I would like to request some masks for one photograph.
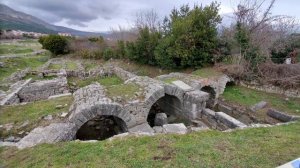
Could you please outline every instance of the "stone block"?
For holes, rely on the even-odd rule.
[[[224,124],[230,128],[242,127],[246,127],[247,126],[243,123],[228,115],[222,112],[216,112],[216,119],[220,122]]]
[[[285,122],[293,121],[298,120],[300,119],[300,116],[294,116],[286,114],[282,112],[278,111],[274,109],[270,109],[267,111],[267,115],[278,120]]]
[[[134,127],[129,129],[129,132],[132,133],[139,132],[154,133],[154,131],[148,123],[143,123],[145,124],[138,125]]]
[[[155,133],[163,133],[163,127],[159,126],[154,126],[153,129]]]
[[[168,124],[168,119],[166,114],[164,113],[157,113],[155,117],[154,125],[157,126],[162,126],[166,124]]]
[[[255,112],[256,111],[262,109],[267,106],[267,102],[263,101],[260,101],[260,102],[256,104],[251,107],[250,106],[251,111]]]
[[[163,125],[163,131],[164,133],[173,134],[186,134],[187,132],[187,127],[182,123],[178,124],[169,124]]]
[[[171,83],[173,84],[181,89],[185,91],[189,91],[193,90],[193,88],[182,81],[178,80],[174,81]]]

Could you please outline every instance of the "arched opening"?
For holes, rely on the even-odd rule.
[[[149,112],[147,119],[148,124],[152,127],[155,126],[161,126],[168,123],[188,123],[188,121],[183,115],[183,111],[181,101],[176,97],[171,95],[165,94],[165,96],[156,101],[152,106]]]
[[[88,121],[80,127],[76,134],[76,139],[83,140],[103,140],[111,137],[118,134],[122,133],[127,132],[127,128],[125,122],[121,119],[117,117],[110,115],[100,115]]]
[[[208,86],[203,86],[205,87],[201,88],[201,91],[203,91],[207,93],[209,93],[209,100],[207,102],[207,107],[212,108],[214,107],[215,103],[216,93],[214,89],[212,87]]]

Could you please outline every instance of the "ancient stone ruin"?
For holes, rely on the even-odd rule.
[[[53,71],[42,70],[36,74],[40,76],[55,76],[55,78],[48,80],[36,81],[29,79],[20,81],[10,88],[11,92],[1,100],[1,105],[10,105],[63,96],[72,94],[74,101],[69,110],[67,115],[68,119],[60,123],[53,123],[45,127],[40,127],[36,128],[14,145],[20,148],[30,147],[42,143],[52,143],[61,141],[82,140],[103,140],[109,138],[130,135],[151,135],[165,133],[174,133],[183,134],[194,131],[198,131],[210,129],[215,129],[223,131],[230,129],[251,127],[260,124],[271,123],[265,121],[257,120],[252,112],[242,111],[236,107],[230,106],[217,99],[223,93],[227,83],[234,82],[225,75],[212,79],[201,78],[196,76],[180,73],[173,73],[166,75],[159,76],[155,79],[144,76],[138,76],[134,74],[117,67],[108,66],[90,71],[85,71],[81,69],[74,71],[59,70]],[[123,92],[118,94],[121,96],[111,96],[105,87],[97,82],[70,92],[67,82],[67,77],[74,76],[82,78],[93,76],[98,76],[102,77],[116,75],[124,81],[121,85],[125,87],[133,85],[137,88],[132,97],[122,97]],[[277,121],[286,122],[292,121],[298,118],[278,112],[272,109],[269,113],[269,120],[274,120],[273,124],[280,123]],[[49,61],[44,68],[54,62]]]

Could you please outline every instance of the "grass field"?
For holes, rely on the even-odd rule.
[[[300,98],[289,98],[289,100],[285,100],[285,97],[281,95],[268,93],[246,88],[241,86],[227,86],[222,96],[225,100],[230,102],[239,104],[244,106],[249,107],[261,101],[265,101],[268,102],[270,107],[292,114],[300,115]]]
[[[15,45],[0,45],[0,55],[16,54],[21,54],[30,53],[34,51],[34,50],[28,47]]]
[[[9,76],[13,73],[18,71],[29,67],[30,68],[34,70],[35,69],[45,63],[49,58],[49,56],[48,56],[40,55],[42,56],[25,57],[13,58],[9,58],[1,59],[1,63],[2,61],[5,65],[4,68],[0,68],[0,81]]]
[[[236,167],[259,168],[272,168],[297,158],[300,156],[299,144],[300,134],[300,122],[297,123],[269,128],[256,128],[224,133],[217,131],[208,131],[183,135],[161,135],[152,137],[128,138],[121,140],[108,141],[108,140],[93,143],[63,142],[55,144],[46,144],[22,150],[17,150],[14,148],[0,148],[0,162],[5,167],[67,167],[131,167],[142,168],[153,167],[214,167],[219,168]]]
[[[8,135],[13,135],[17,134],[19,130],[24,130],[24,128],[20,129],[16,128],[21,125],[26,121],[30,122],[29,123],[25,130],[25,131],[29,131],[39,125],[41,120],[41,117],[51,114],[51,115],[59,113],[59,112],[68,111],[68,109],[73,100],[73,98],[69,96],[70,97],[63,97],[55,99],[49,100],[45,100],[34,102],[29,103],[25,105],[12,106],[8,106],[0,107],[0,125],[1,125],[12,123],[16,126],[11,130],[9,131],[1,131],[0,133],[0,137],[4,137]],[[64,105],[66,104],[68,105],[62,108],[63,109],[55,109],[56,105]]]

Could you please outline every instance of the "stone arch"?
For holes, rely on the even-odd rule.
[[[130,113],[123,109],[119,104],[115,103],[110,103],[106,104],[97,104],[87,107],[83,109],[78,109],[70,115],[69,121],[75,124],[76,126],[76,131],[77,133],[78,129],[88,121],[93,119],[98,116],[111,116],[116,117],[124,121],[126,128],[130,128],[134,126],[135,123],[134,123]]]
[[[162,126],[162,124],[155,124],[155,119],[158,113],[159,115],[159,113],[163,114],[163,118],[168,122],[163,123],[165,124],[169,122],[177,122],[175,121],[179,118],[184,118],[183,113],[183,106],[181,100],[177,97],[173,95],[165,94],[165,95],[157,100],[151,107],[148,113],[147,117],[147,121],[148,123],[151,127],[156,126]]]
[[[208,85],[209,86],[205,86],[201,88],[201,91],[203,91],[207,93],[209,93],[209,100],[207,102],[207,107],[210,107],[211,108],[215,105],[216,101],[217,94],[214,88]]]
[[[104,140],[113,136],[119,134],[126,132],[127,132],[128,129],[124,121],[118,117],[116,117],[112,115],[97,115],[96,117],[90,120],[89,120],[80,127],[76,132],[76,134],[75,139],[84,140]]]

